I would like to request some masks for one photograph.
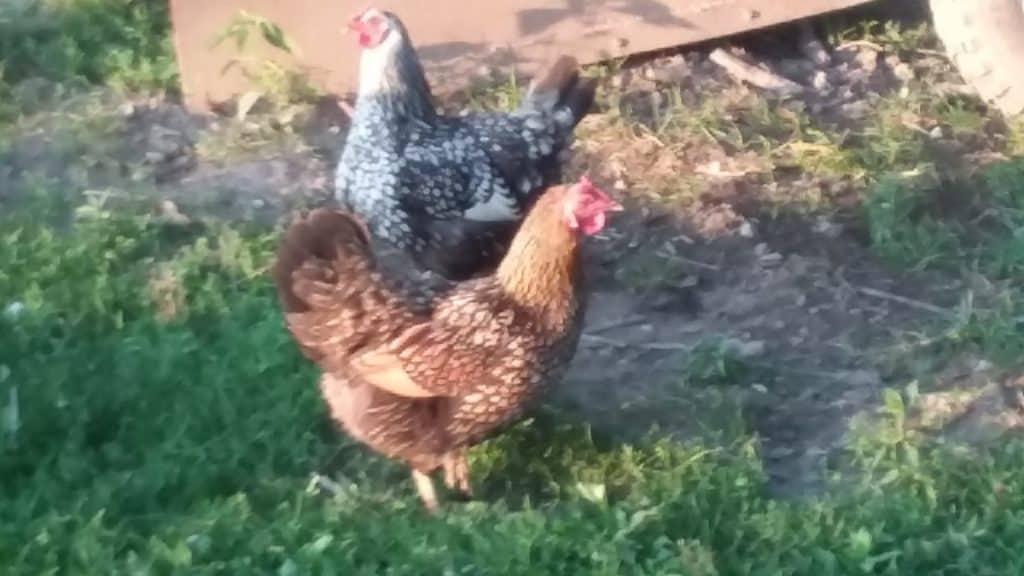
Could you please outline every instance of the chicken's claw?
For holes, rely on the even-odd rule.
[[[472,498],[473,492],[470,482],[468,461],[465,449],[446,454],[443,461],[444,477],[446,486],[450,489],[456,490],[461,493],[464,497]]]
[[[435,515],[439,513],[439,505],[434,486],[433,481],[429,475],[414,469],[412,472],[412,478],[414,482],[420,498],[428,512]]]

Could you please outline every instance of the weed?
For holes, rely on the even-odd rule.
[[[923,213],[922,206],[928,196],[904,180],[891,178],[880,182],[866,204],[866,209],[872,244],[881,255],[897,265],[915,268],[925,268],[931,265],[949,265],[951,260],[955,260],[959,248],[956,234],[946,225]]]
[[[734,383],[741,379],[749,370],[729,342],[719,339],[715,339],[701,342],[689,355],[687,367],[684,372],[686,381],[696,385],[710,385]]]
[[[309,106],[321,93],[312,83],[305,72],[292,65],[268,58],[259,58],[249,55],[250,39],[255,36],[280,56],[287,58],[300,54],[299,46],[275,22],[242,10],[223,31],[213,40],[212,45],[217,46],[230,41],[239,53],[225,68],[224,74],[237,67],[253,87],[239,96],[235,102],[235,121],[222,124],[217,130],[205,132],[197,143],[197,153],[202,159],[218,162],[253,154],[269,149],[303,150],[304,144],[296,129],[304,120],[309,112]]]

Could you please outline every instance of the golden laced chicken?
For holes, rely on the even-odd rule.
[[[606,213],[623,209],[585,177],[574,185],[549,188],[532,208],[495,273],[429,293],[398,290],[378,271],[365,226],[355,216],[339,211],[319,208],[290,226],[272,269],[289,330],[306,356],[323,369],[320,387],[334,419],[355,439],[379,453],[409,464],[421,501],[433,512],[439,506],[430,475],[441,467],[447,486],[472,496],[465,450],[520,417],[546,385],[560,379],[574,354],[583,320],[584,296],[580,259],[581,237],[598,233],[605,225]]]

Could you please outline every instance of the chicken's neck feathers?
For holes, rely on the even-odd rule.
[[[419,58],[408,39],[400,34],[392,34],[383,44],[373,49],[365,50],[361,57],[359,87],[357,108],[366,101],[376,101],[384,105],[385,109],[395,116],[432,123],[436,120],[437,114],[433,104],[432,94]]]
[[[548,233],[540,233],[541,227],[527,227],[527,221],[514,240],[496,273],[496,279],[507,295],[521,305],[537,312],[554,327],[561,327],[570,320],[575,310],[580,277],[579,241],[575,233],[560,227]]]

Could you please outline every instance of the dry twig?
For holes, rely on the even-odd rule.
[[[949,310],[928,303],[877,289],[866,287],[855,287],[856,291],[867,296],[896,302],[912,308],[926,311],[949,318],[956,315]]]
[[[724,69],[735,78],[739,80],[760,88],[771,91],[783,96],[792,96],[800,93],[804,90],[801,85],[767,70],[761,68],[736,56],[721,48],[716,48],[709,56],[710,60]]]
[[[688,352],[692,350],[692,346],[681,343],[673,342],[628,342],[592,334],[582,334],[581,340],[596,346],[602,346],[616,348],[630,348],[653,351],[683,351]]]

